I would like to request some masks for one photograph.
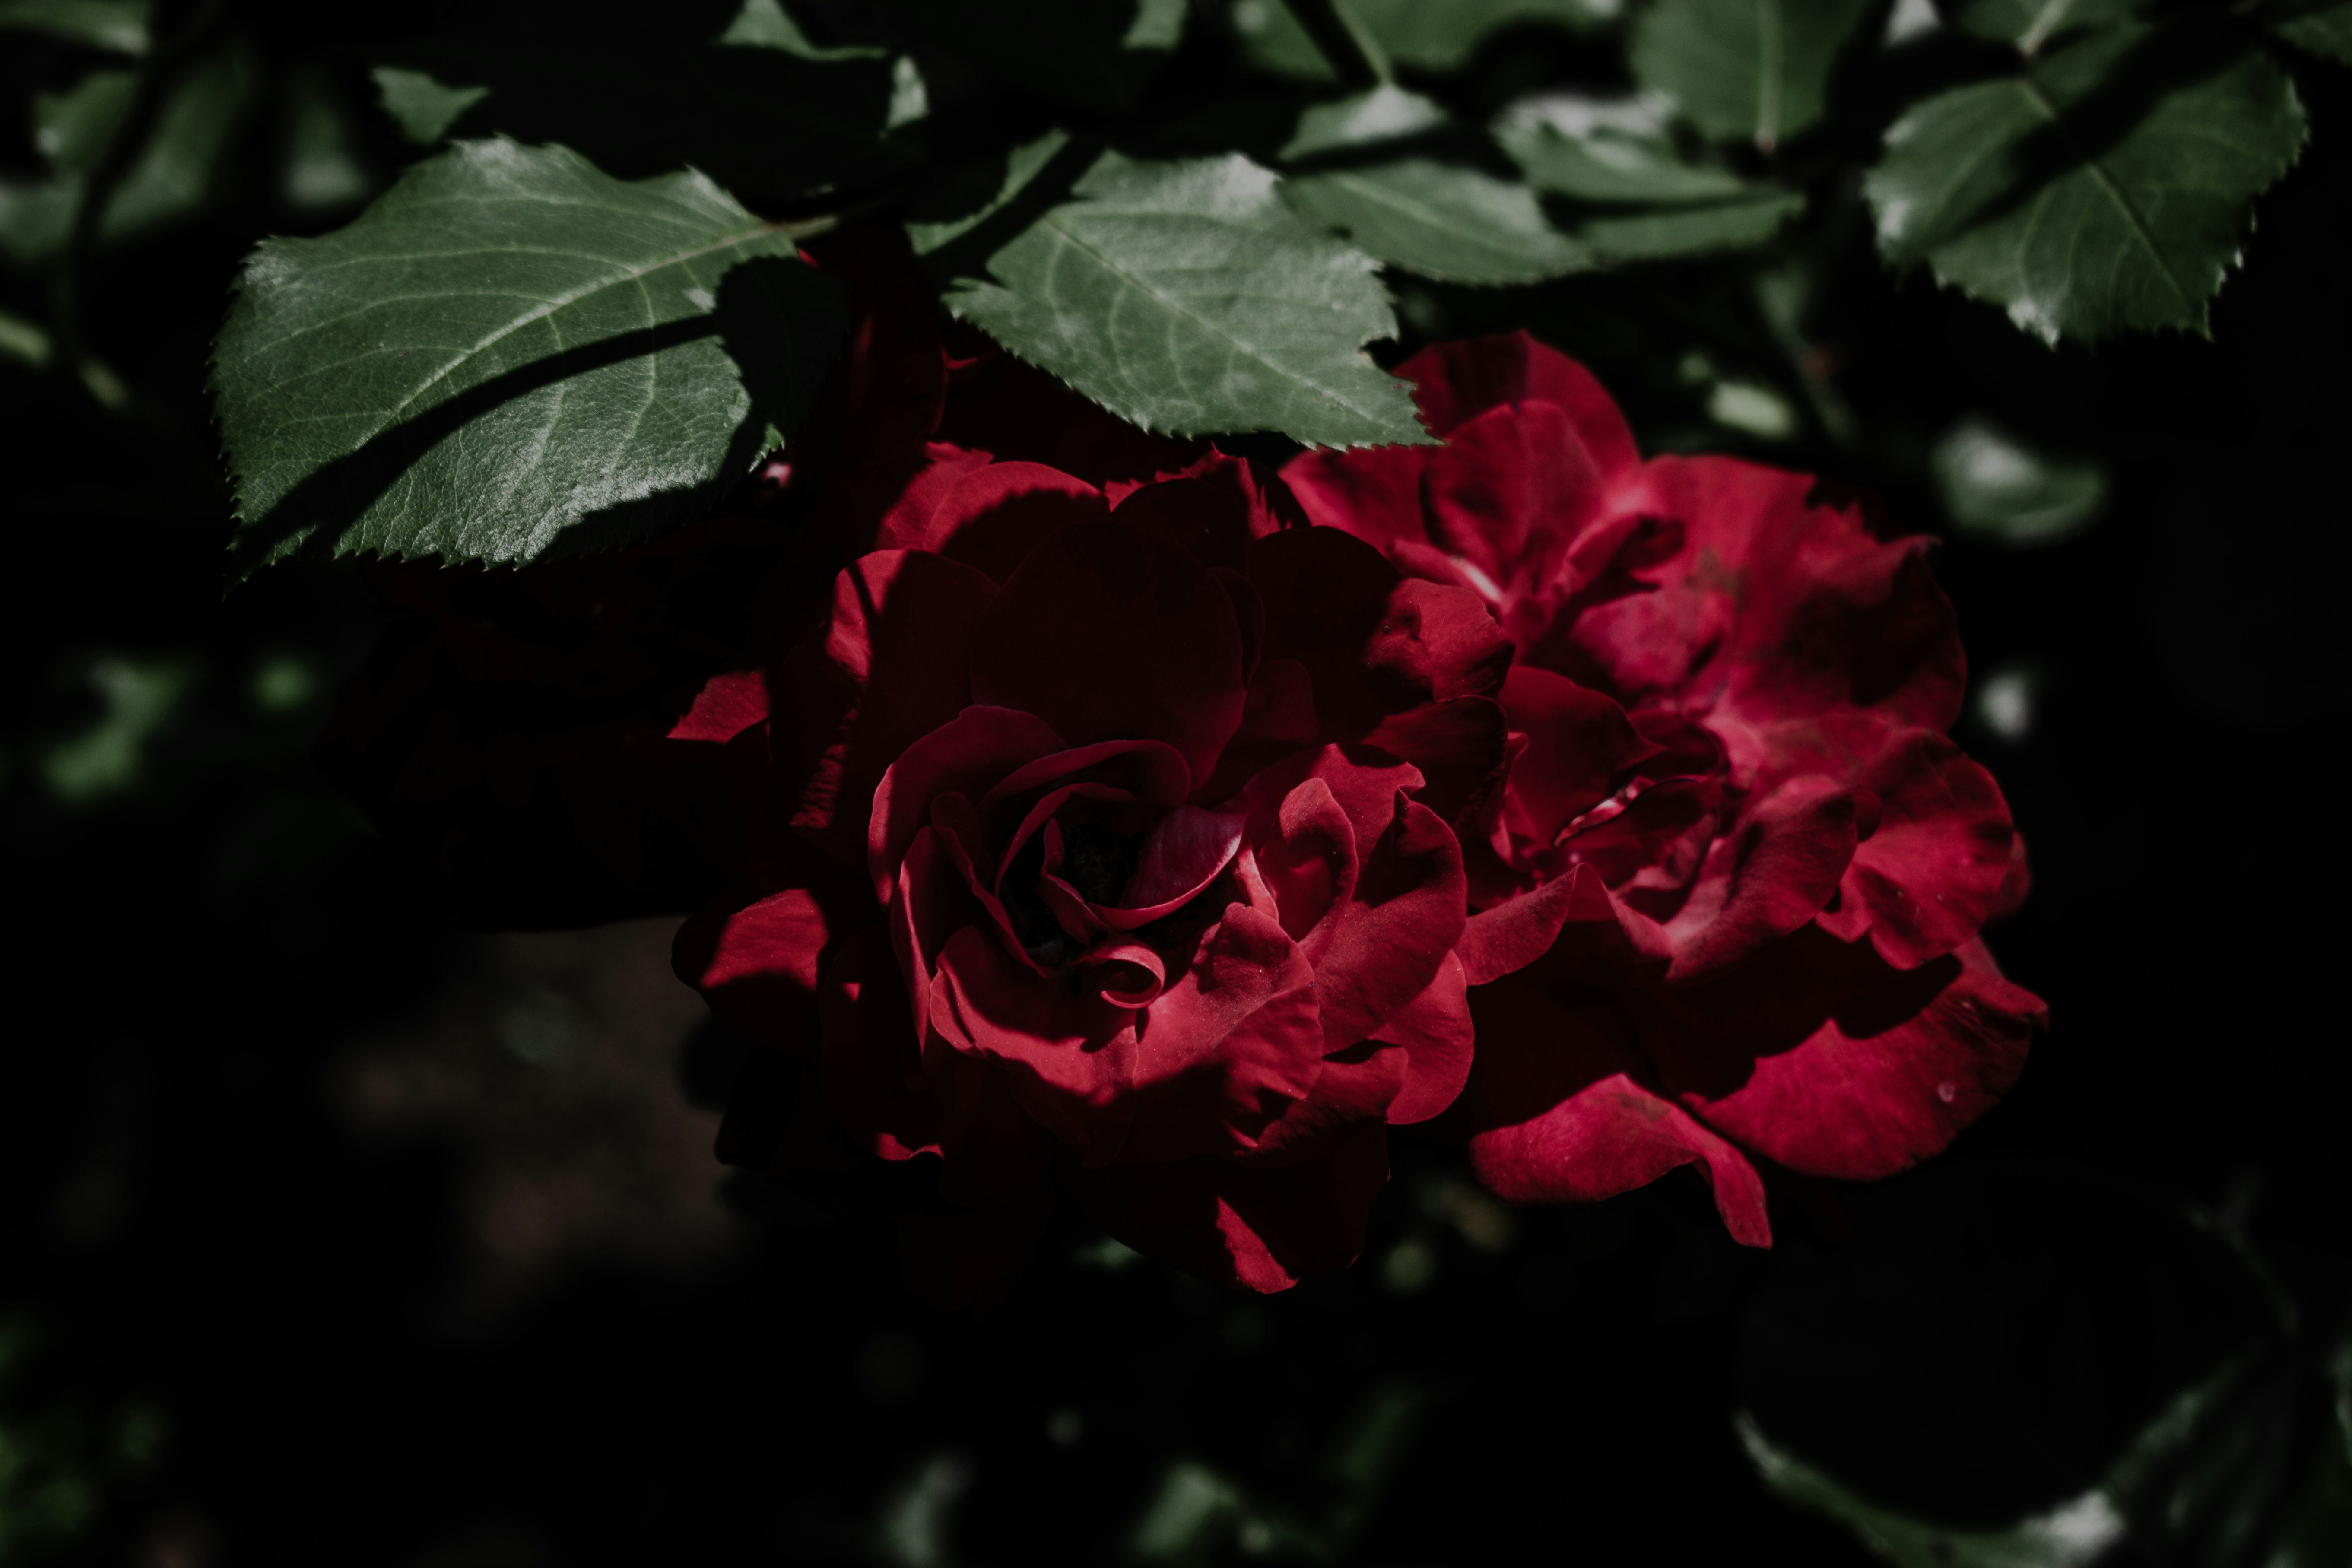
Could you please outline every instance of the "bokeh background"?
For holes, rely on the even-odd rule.
[[[65,374],[37,336],[69,157],[26,115],[0,124],[0,1563],[338,1563],[474,1568],[629,1562],[961,1563],[1051,1562],[1873,1561],[1850,1531],[1772,1493],[1741,1435],[1759,1432],[1891,1507],[1965,1532],[2051,1510],[2098,1485],[2151,1422],[2234,1354],[2270,1356],[2210,1441],[2150,1482],[2195,1528],[2127,1541],[2117,1562],[2278,1562],[2263,1544],[2334,1428],[2321,1367],[2347,1309],[2343,891],[2352,878],[2341,763],[2352,700],[2352,533],[2346,510],[2352,301],[2343,285],[2352,91],[2320,73],[2302,84],[2315,132],[2215,310],[2213,334],[2045,350],[1988,308],[1880,268],[1848,190],[1816,194],[1824,216],[1749,264],[1652,268],[1505,294],[1397,282],[1405,342],[1523,326],[1587,361],[1624,403],[1645,447],[1732,450],[1877,492],[1904,527],[1936,533],[1974,671],[1963,742],[1998,773],[2033,851],[2036,893],[1992,945],[2054,1017],[2013,1096],[1938,1162],[1878,1187],[1776,1190],[1777,1249],[1731,1245],[1695,1177],[1580,1211],[1508,1210],[1478,1192],[1443,1135],[1407,1136],[1358,1268],[1265,1300],[1220,1294],[1077,1228],[1057,1233],[1011,1298],[977,1315],[933,1316],[900,1288],[888,1239],[711,1154],[719,1112],[746,1053],[667,972],[671,918],[574,931],[480,933],[452,921],[414,850],[373,828],[315,765],[316,737],[386,619],[356,572],[283,567],[225,594],[226,491],[203,381],[229,276],[257,236],[335,227],[414,154],[377,108],[362,51],[417,18],[371,4],[235,7],[142,155],[155,209],[102,249],[83,305],[102,379]],[[0,104],[72,88],[94,57],[57,37],[0,32]],[[1555,35],[1506,31],[1464,79],[1496,98]]]

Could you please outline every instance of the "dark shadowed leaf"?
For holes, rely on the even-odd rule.
[[[1530,184],[1570,204],[1569,215],[1554,218],[1576,243],[1601,262],[1654,259],[1759,245],[1803,206],[1801,194],[1770,184],[1743,180],[1702,148],[1678,144],[1662,100],[1653,96],[1601,98],[1557,93],[1520,101],[1498,118],[1493,129],[1496,140],[1519,164]]]
[[[667,0],[656,7],[604,0],[499,0],[455,10],[442,28],[384,51],[376,63],[404,74],[384,87],[386,107],[414,140],[499,133],[526,142],[561,142],[620,177],[647,177],[688,167],[702,170],[744,201],[773,205],[802,202],[830,190],[884,183],[907,170],[909,156],[885,138],[907,116],[908,84],[886,50],[864,47],[791,47],[741,0]]]
[[[1824,112],[1828,82],[1839,55],[1874,6],[1870,0],[1655,0],[1634,19],[1628,58],[1636,81],[1673,100],[1685,116],[1709,135],[1724,139],[1748,139],[1767,149],[1810,128]]]
[[[2272,31],[2291,44],[2312,54],[2344,64],[2352,64],[2352,4],[2345,0],[2288,0],[2266,8],[2264,16]]]
[[[1552,228],[1531,188],[1469,167],[1413,156],[1372,165],[1290,176],[1282,190],[1291,205],[1318,223],[1344,233],[1363,249],[1389,263],[1441,281],[1492,285],[1529,283],[1593,266],[1593,254]]]
[[[831,283],[798,261],[790,234],[752,216],[699,174],[629,183],[611,179],[572,152],[494,141],[461,143],[415,168],[349,226],[319,239],[268,240],[247,263],[215,351],[214,386],[236,497],[238,570],[300,552],[441,558],[452,562],[514,563],[625,545],[692,517],[803,413],[836,351],[844,322]]]
[[[1350,9],[1399,65],[1425,71],[1450,72],[1463,68],[1484,41],[1506,27],[1533,24],[1580,34],[1594,32],[1613,21],[1622,7],[1616,0],[1349,0]],[[1256,68],[1306,81],[1328,82],[1337,78],[1282,0],[1235,0],[1228,15],[1245,58]]]
[[[908,5],[920,45],[958,57],[1005,83],[1083,110],[1100,112],[1118,110],[1146,86],[1181,40],[1187,0],[914,0]]]
[[[2251,226],[2252,199],[2294,163],[2305,137],[2305,115],[2285,75],[2261,51],[2189,25],[2159,30],[2121,24],[2067,38],[2021,65],[2017,76],[1947,91],[1915,106],[1888,131],[1884,155],[1864,182],[1884,254],[1896,263],[1926,259],[1941,280],[2003,307],[2019,326],[2053,343],[2063,335],[2089,341],[2127,329],[2206,329],[2209,307]]]
[[[143,54],[151,41],[152,0],[0,0],[0,31],[29,31],[44,33],[70,41],[132,55]]]
[[[1053,207],[987,258],[988,280],[966,280],[947,293],[950,309],[1121,416],[1150,429],[1187,436],[1271,428],[1309,444],[1343,446],[1426,441],[1404,386],[1361,353],[1364,342],[1394,333],[1394,320],[1370,257],[1313,228],[1283,203],[1275,174],[1239,156],[1148,163],[1107,153],[1074,185],[1076,199]]]

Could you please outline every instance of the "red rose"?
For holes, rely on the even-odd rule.
[[[739,892],[681,931],[678,966],[724,1020],[816,1062],[824,1110],[866,1151],[894,1160],[937,1154],[943,1198],[973,1211],[978,1235],[1052,1183],[1118,1238],[1213,1279],[1265,1291],[1350,1261],[1386,1167],[1385,1128],[1444,1110],[1467,1075],[1472,1032],[1457,943],[1466,917],[1463,859],[1449,822],[1468,807],[1464,779],[1499,777],[1505,741],[1493,701],[1509,650],[1475,595],[1404,579],[1361,542],[1332,530],[1284,529],[1246,465],[1213,454],[1181,476],[1101,488],[1050,467],[937,447],[879,524],[879,547],[840,574],[826,623],[771,670],[716,681],[679,731],[683,744],[724,747]],[[1496,714],[1481,734],[1423,746],[1421,732],[1466,699]]]
[[[1463,942],[1480,1049],[1465,1102],[1479,1174],[1503,1196],[1530,1202],[1597,1200],[1697,1163],[1734,1237],[1759,1246],[1770,1238],[1753,1152],[1810,1175],[1861,1180],[1892,1173],[1941,1149],[2014,1081],[2042,1006],[2000,976],[1978,932],[2024,896],[2023,854],[1995,783],[1944,737],[1963,697],[1964,665],[1948,604],[1923,569],[1924,538],[1886,541],[1809,478],[1721,457],[1641,458],[1620,413],[1588,372],[1523,335],[1433,347],[1402,367],[1442,447],[1303,455],[1284,471],[1310,518],[1376,543],[1406,573],[1478,593],[1517,647],[1517,662],[1500,691],[1515,759],[1486,832],[1465,843],[1475,914]]]

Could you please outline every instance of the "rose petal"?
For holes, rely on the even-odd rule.
[[[1001,462],[972,469],[939,500],[927,524],[923,548],[974,567],[1003,584],[1034,546],[1062,527],[1100,520],[1108,513],[1103,495],[1093,486],[1040,463]]]
[[[1577,438],[1605,479],[1617,479],[1639,466],[1638,449],[1619,409],[1596,379],[1575,362],[1522,331],[1433,344],[1416,353],[1399,367],[1399,374],[1415,384],[1415,399],[1432,433],[1447,437],[1484,410],[1539,402],[1559,408],[1570,421]]]
[[[1996,1102],[2021,1070],[2032,1031],[2045,1017],[2038,998],[2000,978],[1979,942],[1907,972],[1890,967],[1866,944],[1845,944],[1816,928],[1806,928],[1712,986],[1677,989],[1671,1005],[1644,1032],[1649,1054],[1682,1103],[1713,1127],[1790,1168],[1825,1177],[1866,1181],[1890,1175],[1934,1153]]]
[[[769,706],[764,672],[753,669],[722,671],[708,679],[688,710],[667,733],[667,740],[726,742],[745,730],[769,718]]]
[[[942,1157],[940,1194],[953,1203],[1005,1202],[1034,1190],[1050,1167],[1051,1140],[1020,1108],[1001,1075],[985,1062],[947,1052],[927,1068],[908,1025],[909,1004],[888,945],[877,931],[849,940],[828,970],[821,1000],[823,1043],[820,1083],[826,1110],[862,1149],[896,1161],[931,1152]]]
[[[788,889],[744,907],[718,907],[699,912],[682,925],[673,943],[673,966],[679,978],[701,992],[719,1023],[764,1043],[814,1060],[816,1055],[816,995],[824,958],[841,934],[839,911],[828,911],[814,889]]]
[[[1246,814],[1213,812],[1181,805],[1163,816],[1145,841],[1138,867],[1118,906],[1101,911],[1114,929],[1131,930],[1168,915],[1197,896],[1224,870],[1240,846],[1247,818]]]
[[[1823,928],[1849,942],[1867,934],[1879,953],[1898,968],[1913,968],[1972,939],[2000,906],[2005,885],[2013,873],[2016,837],[2001,792],[1989,773],[1939,734],[1914,729],[1894,736],[1863,773],[1858,784],[1879,801],[1878,826],[1857,848],[1840,885],[1838,908],[1819,916]]]
[[[1663,749],[1642,738],[1622,707],[1604,694],[1583,688],[1550,671],[1521,666],[1511,668],[1501,692],[1510,728],[1529,737],[1528,748],[1510,766],[1509,790],[1532,840],[1549,845],[1568,823],[1609,798],[1628,769],[1660,753]]]
[[[1045,722],[1032,715],[1003,709],[970,707],[937,730],[915,741],[889,766],[874,793],[866,863],[880,900],[887,900],[898,877],[898,865],[917,833],[929,822],[931,799],[943,793],[960,793],[977,799],[1024,764],[1042,757],[1066,754],[1066,744]]]
[[[1251,507],[1235,488],[1196,478],[1177,478],[1136,488],[1118,502],[1112,515],[1128,523],[1151,531],[1172,542],[1198,565],[1246,574],[1252,532]]]
[[[1231,599],[1209,574],[1158,534],[1116,521],[1066,528],[1034,548],[973,628],[971,647],[974,699],[1034,712],[1075,743],[1139,737],[1163,741],[1184,756],[1193,780],[1209,778],[1218,754],[1239,723],[1244,703],[1241,633]]]
[[[1246,906],[1234,904],[1204,937],[1190,962],[1140,1020],[1137,1057],[1138,1111],[1121,1162],[1135,1164],[1254,1149],[1269,1125],[1313,1089],[1322,1070],[1323,1043],[1312,965],[1274,921]]]
[[[1642,1063],[1612,1006],[1598,994],[1566,988],[1538,965],[1471,993],[1479,1049],[1462,1103],[1470,1121],[1473,1167],[1482,1183],[1509,1202],[1591,1203],[1645,1185],[1678,1166],[1696,1163],[1708,1178],[1727,1230],[1745,1246],[1769,1247],[1770,1236],[1760,1177],[1736,1148],[1637,1079]]]
[[[1039,976],[1006,953],[999,941],[969,925],[952,934],[940,952],[929,1014],[932,1035],[955,1049],[994,1064],[1005,1076],[1014,1097],[1028,1114],[1091,1164],[1106,1163],[1118,1153],[1133,1114],[1135,1038],[1133,1011]]]
[[[815,752],[805,759],[792,825],[853,863],[865,857],[874,792],[887,769],[915,741],[950,722],[972,701],[968,657],[975,623],[996,591],[988,578],[966,566],[917,552],[880,552],[854,562],[836,580],[831,622],[825,633],[788,659],[782,703],[794,721],[777,733],[791,733]]]
[[[1306,1275],[1344,1268],[1360,1254],[1369,1209],[1388,1175],[1385,1129],[1375,1123],[1321,1158],[1296,1165],[1244,1167],[1213,1158],[1087,1171],[1065,1163],[1060,1173],[1065,1191],[1084,1213],[1124,1243],[1223,1286],[1264,1293],[1286,1289]]]
[[[1686,901],[1664,926],[1675,953],[1670,979],[1690,980],[1727,968],[1764,944],[1808,923],[1833,896],[1856,850],[1856,797],[1830,780],[1809,774],[1787,782],[1760,802],[1749,804],[1736,828],[1715,838]]]

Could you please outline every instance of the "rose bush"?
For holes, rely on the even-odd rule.
[[[1410,578],[1343,531],[1297,527],[1249,464],[1213,452],[1159,479],[1094,481],[1055,467],[929,437],[959,426],[943,401],[931,431],[858,447],[858,459],[810,481],[874,547],[842,571],[817,626],[786,651],[712,681],[671,736],[711,784],[702,831],[732,889],[680,931],[677,964],[724,1022],[811,1062],[824,1112],[863,1152],[893,1161],[936,1156],[940,1196],[970,1223],[922,1226],[936,1294],[969,1297],[1017,1246],[1023,1218],[1056,1190],[1120,1239],[1218,1281],[1266,1291],[1351,1260],[1387,1167],[1385,1127],[1433,1118],[1454,1100],[1470,1068],[1471,1024],[1460,957],[1468,886],[1453,825],[1471,819],[1505,763],[1498,692],[1510,649],[1476,595]],[[802,1110],[786,1159],[822,1163],[826,1133]],[[1061,447],[1097,454],[1120,446],[1065,429]],[[971,376],[971,361],[933,357],[941,377]],[[881,498],[879,516],[854,522],[858,492]]]
[[[1939,1150],[1993,1103],[2019,1073],[2042,1004],[2000,976],[1979,932],[2024,897],[2023,853],[1995,782],[1944,737],[1963,700],[1965,667],[1948,605],[1923,568],[1924,538],[1882,539],[1862,510],[1803,476],[1722,457],[1641,458],[1618,409],[1582,367],[1521,334],[1433,347],[1403,366],[1439,447],[1307,453],[1283,472],[1310,518],[1375,544],[1404,573],[1477,595],[1514,642],[1517,658],[1498,693],[1512,749],[1507,781],[1465,846],[1475,912],[1459,949],[1472,982],[1478,1055],[1463,1106],[1478,1174],[1502,1196],[1525,1201],[1597,1200],[1692,1163],[1707,1175],[1727,1229],[1743,1243],[1769,1244],[1758,1155],[1799,1173],[1849,1180],[1885,1176]]]

